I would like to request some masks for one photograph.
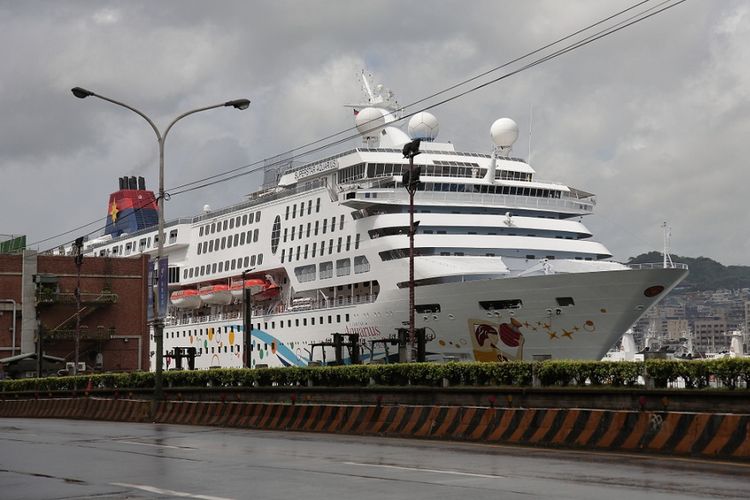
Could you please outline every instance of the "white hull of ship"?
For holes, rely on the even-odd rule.
[[[536,356],[548,356],[553,359],[601,359],[607,351],[648,308],[665,296],[688,272],[682,269],[643,269],[561,274],[450,283],[418,287],[415,293],[417,305],[439,304],[441,311],[416,314],[416,328],[426,328],[430,340],[425,348],[431,360],[491,361],[501,359],[532,359]],[[306,366],[310,360],[310,344],[329,340],[332,333],[357,333],[367,346],[370,340],[391,337],[408,322],[408,289],[382,291],[375,302],[340,305],[320,309],[300,310],[252,317],[253,366]],[[241,315],[231,318],[217,316],[208,320],[168,326],[165,330],[165,353],[177,346],[201,348],[195,368],[243,367],[242,348],[244,341]],[[520,300],[523,305],[518,308],[488,310],[479,306],[481,301]],[[665,289],[653,298],[643,293],[652,286],[661,286]],[[375,361],[384,357],[383,345],[378,343],[373,356]],[[574,305],[559,305],[557,298],[573,298]],[[321,347],[316,347],[313,361],[322,361]],[[326,350],[326,361],[333,361],[333,349]],[[362,352],[364,360],[370,360],[370,351],[365,348]],[[398,347],[391,346],[388,353],[395,356]],[[155,345],[152,339],[150,351],[154,353]]]

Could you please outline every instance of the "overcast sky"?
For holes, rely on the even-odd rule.
[[[186,110],[245,96],[254,102],[246,112],[223,107],[184,119],[170,132],[166,149],[166,188],[255,162],[353,126],[352,112],[342,105],[362,100],[357,75],[365,67],[405,105],[533,50],[633,4],[637,0],[459,1],[235,1],[0,1],[0,234],[27,234],[30,244],[105,216],[108,197],[122,175],[144,175],[148,188],[157,188],[158,152],[154,133],[138,115],[98,99],[76,100],[69,89],[78,85],[139,108],[162,127]],[[522,132],[512,154],[527,158],[530,115],[532,119],[531,162],[539,179],[558,181],[598,195],[595,213],[583,221],[619,260],[662,247],[662,221],[672,226],[672,252],[682,255],[711,257],[723,263],[750,265],[750,171],[744,148],[750,140],[750,2],[691,0],[673,9],[565,55],[432,110],[440,121],[440,140],[453,142],[458,150],[490,152],[489,125],[505,115],[516,120]],[[173,198],[167,204],[166,219],[197,214],[206,203],[216,208],[238,202],[261,183],[259,175],[252,175]],[[43,251],[86,232],[82,231],[34,246]]]

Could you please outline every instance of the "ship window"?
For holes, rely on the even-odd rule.
[[[479,301],[479,304],[482,309],[492,311],[492,310],[513,309],[520,309],[522,306],[522,299],[507,299],[505,300],[501,300]]]
[[[292,218],[296,218],[297,207],[295,203],[293,206],[292,204]]]
[[[359,249],[360,241],[360,235],[361,234],[357,233],[355,239],[355,250]]]
[[[202,244],[199,244],[197,248],[197,254],[200,255],[201,255],[203,246]]]
[[[317,242],[315,242],[312,244],[312,248],[311,253],[312,258],[315,258],[316,256],[316,252]]]
[[[246,225],[248,220],[248,215],[246,214],[245,213],[242,217],[242,225]]]
[[[296,267],[294,271],[297,278],[300,282],[307,282],[312,281],[316,279],[316,267],[313,263],[312,265],[308,265]]]
[[[235,270],[236,268],[237,261],[236,260],[232,260],[231,263],[231,270]]]
[[[211,273],[214,274],[217,272],[217,263],[213,263],[211,267]]]
[[[205,265],[202,265],[200,269],[200,274],[201,276],[205,275]]]
[[[254,254],[250,259],[250,267],[254,266],[256,263],[256,257]]]
[[[239,240],[239,234],[235,234],[234,237],[234,241],[233,239],[234,246],[238,246]]]
[[[216,228],[216,223],[212,223],[211,226],[210,233],[213,234],[215,232]]]
[[[203,235],[204,228],[202,225],[199,229],[199,237],[202,237]]]
[[[531,260],[535,259],[535,255],[531,254],[527,254],[525,257],[526,259]]]
[[[241,232],[243,233],[240,233],[240,240],[239,244],[242,245],[246,244],[245,243],[245,232]]]
[[[261,217],[261,212],[257,212],[255,215],[255,222],[259,222]]]
[[[232,236],[229,236],[227,239],[227,248],[231,248],[233,245],[233,240]]]
[[[303,258],[306,259],[308,258],[308,251],[309,245],[307,244],[305,244],[304,249],[304,253]]]
[[[336,316],[336,322],[339,323],[341,322],[341,316],[342,315],[338,314]]]
[[[287,241],[288,233],[288,228],[284,228],[283,238],[283,242],[285,242]]]
[[[347,258],[348,259],[340,259],[336,261],[336,275],[340,277],[341,276],[345,276],[350,274],[351,270],[351,260]]]
[[[234,219],[230,219],[229,222],[229,229],[233,229],[234,227]]]
[[[346,216],[342,215],[340,217],[340,224],[339,229],[342,230],[343,230],[344,226],[344,221],[345,217]]]
[[[304,206],[305,206],[304,202],[301,202],[300,205],[300,216],[301,218],[304,214]]]
[[[306,233],[306,237],[308,237],[309,238],[311,234],[311,223],[308,223],[307,226]]]
[[[337,243],[337,252],[339,252],[339,254],[342,250],[342,237],[339,237]]]
[[[282,250],[280,258],[281,263],[284,263],[285,255],[285,249],[282,249]]]
[[[334,241],[335,240],[331,239],[329,241],[329,247],[328,252],[329,254],[333,253],[333,245]]]
[[[365,256],[354,256],[354,270],[355,274],[358,274],[367,272],[370,270],[370,266],[368,260]]]
[[[314,235],[316,236],[318,235],[319,227],[319,222],[321,221],[315,221],[314,231]]]
[[[251,243],[252,235],[252,230],[248,230],[246,233],[246,244],[250,244]]]
[[[322,241],[321,243],[320,250],[320,254],[322,257],[325,253],[325,241]]]
[[[257,242],[259,237],[259,229],[256,228],[254,231],[253,236],[253,242]]]
[[[308,215],[312,213],[312,200],[309,200],[307,209]]]
[[[333,277],[333,264],[330,260],[326,262],[321,262],[319,265],[319,275],[320,279],[325,279]]]
[[[222,230],[227,230],[228,225],[228,221],[226,220],[223,221]]]
[[[320,210],[321,199],[319,198],[317,198],[316,203],[316,212],[317,214]]]
[[[280,217],[277,215],[274,221],[272,229],[271,240],[271,247],[272,253],[276,253],[278,246],[279,242],[280,230]]]
[[[415,309],[416,313],[421,314],[432,314],[441,312],[441,308],[440,304],[424,304],[422,305],[415,305]]]
[[[331,218],[331,225],[330,223],[331,228],[331,232],[333,232],[335,230],[336,222],[336,218],[335,216]]]
[[[218,265],[218,272],[223,272],[223,268],[224,264],[223,262],[219,262]]]
[[[222,237],[221,240],[221,248],[223,251],[226,247],[226,237]]]
[[[312,317],[311,320],[311,325],[313,325],[314,327],[315,323],[315,317]]]
[[[328,317],[328,323],[331,324],[332,322],[332,317],[330,314]]]
[[[351,235],[348,235],[346,241],[346,248],[345,246],[346,251],[349,251],[351,246]]]
[[[298,260],[300,259],[301,247],[302,246],[297,246],[296,253],[296,260]]]
[[[257,264],[260,265],[263,263],[263,255],[264,254],[260,253],[257,258]]]
[[[288,220],[289,218],[290,211],[290,207],[288,206],[287,205],[285,212],[285,220]]]
[[[302,238],[303,230],[303,224],[300,224],[298,230],[298,238],[300,239]]]
[[[326,234],[327,228],[327,219],[323,219],[322,229],[322,233],[325,234]]]

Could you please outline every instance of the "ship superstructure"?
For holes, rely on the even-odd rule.
[[[165,227],[164,253],[169,257],[169,286],[172,293],[164,335],[165,351],[177,347],[197,347],[197,368],[243,366],[243,288],[250,288],[252,362],[254,366],[304,365],[321,359],[322,350],[312,348],[336,333],[359,333],[367,361],[376,362],[394,358],[395,350],[375,341],[390,338],[408,319],[408,195],[401,182],[407,162],[402,153],[403,144],[421,138],[421,154],[413,160],[421,169],[421,184],[415,198],[415,219],[419,221],[415,242],[416,327],[427,329],[429,359],[497,361],[547,356],[554,358],[599,359],[646,310],[666,295],[687,273],[685,266],[643,266],[636,270],[610,260],[611,254],[580,221],[595,208],[595,195],[555,182],[540,180],[528,162],[509,154],[518,132],[514,121],[500,118],[490,129],[495,146],[487,153],[460,152],[452,144],[437,142],[438,121],[426,111],[411,117],[407,133],[397,127],[397,106],[391,92],[381,86],[373,87],[363,74],[367,103],[355,108],[357,126],[363,138],[363,146],[279,172],[275,181],[236,205],[169,222]],[[123,257],[140,253],[156,254],[156,227],[89,243],[87,253]]]

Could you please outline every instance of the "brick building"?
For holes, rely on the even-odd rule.
[[[86,370],[120,371],[149,370],[149,332],[147,322],[147,255],[131,258],[87,257],[83,259],[80,276],[80,337],[79,362],[86,362]],[[43,353],[71,362],[75,359],[76,300],[77,268],[73,257],[65,256],[40,255],[32,251],[26,251],[22,254],[0,255],[0,358],[37,352],[38,333],[42,332]]]

